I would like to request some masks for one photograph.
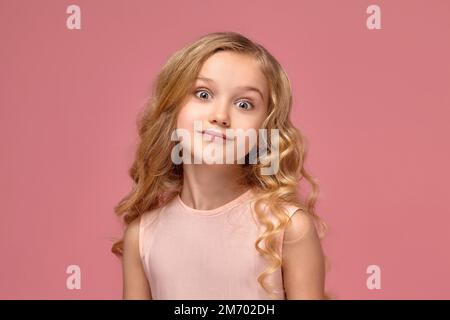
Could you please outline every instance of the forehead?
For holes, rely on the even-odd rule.
[[[266,78],[262,71],[260,66],[256,58],[250,55],[228,51],[220,51],[207,59],[203,64],[200,70],[198,77],[205,77],[213,80],[217,85],[231,90],[238,87],[256,87],[262,92],[265,99],[266,99],[268,90],[268,83]]]

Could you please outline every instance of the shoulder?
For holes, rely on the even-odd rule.
[[[161,207],[144,212],[140,217],[140,224],[141,228],[145,227],[154,222],[159,215],[160,211],[166,207],[164,206],[165,207]]]
[[[289,203],[284,203],[283,206],[283,208],[287,214],[290,218],[298,211],[302,211],[302,209],[296,205]]]
[[[137,247],[141,257],[144,257],[148,246],[151,245],[156,226],[158,225],[157,221],[162,207],[160,207],[145,212],[137,218],[130,223],[125,231],[124,242],[128,236],[130,242],[136,247]]]
[[[123,256],[126,261],[131,257],[139,255],[140,251],[139,246],[139,236],[140,216],[127,225],[124,230],[123,235]]]
[[[284,235],[284,242],[292,242],[300,240],[309,237],[313,237],[316,235],[315,222],[314,217],[297,207],[293,206],[293,208],[288,209],[290,219],[286,227]]]
[[[123,236],[123,242],[124,250],[140,252],[139,253],[142,257],[144,253],[144,245],[145,235],[148,234],[148,226],[154,221],[157,214],[156,210],[152,210],[144,213],[136,218],[128,224],[125,228]]]
[[[146,227],[153,222],[158,215],[159,210],[155,209],[153,210],[147,211],[142,214],[129,223],[125,228],[123,238],[124,242],[127,242],[133,244],[137,244],[144,232]]]
[[[126,246],[135,245],[138,243],[139,237],[139,232],[141,217],[137,217],[137,218],[128,224],[125,228],[123,238],[125,247]]]

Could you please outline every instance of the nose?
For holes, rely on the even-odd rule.
[[[230,121],[226,106],[219,106],[214,109],[210,115],[209,119],[210,123],[220,126],[227,127],[231,126],[230,125]]]

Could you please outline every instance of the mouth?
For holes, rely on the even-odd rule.
[[[210,130],[203,130],[198,132],[209,137],[212,139],[218,138],[224,141],[229,141],[233,140],[232,137],[230,137],[225,134],[218,131]]]

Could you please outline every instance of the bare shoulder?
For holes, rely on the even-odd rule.
[[[284,243],[293,242],[306,238],[310,237],[309,238],[317,236],[315,225],[314,217],[300,209],[297,209],[292,215],[286,227],[284,237]]]
[[[139,245],[139,233],[140,221],[140,217],[138,217],[127,225],[124,231],[123,237],[124,247],[124,251],[131,249],[133,250],[138,249]]]
[[[297,210],[291,217],[285,231],[285,236],[287,240],[283,243],[282,258],[283,282],[285,289],[287,300],[323,299],[324,295],[325,275],[325,257],[322,250],[321,243],[316,231],[315,222],[315,216],[301,210]]]
[[[123,242],[123,298],[126,299],[151,299],[151,291],[142,263],[140,255],[139,246],[140,216],[127,225],[124,231]]]
[[[142,224],[144,228],[145,227],[149,224],[153,223],[156,219],[159,213],[159,209],[155,209],[144,212],[141,216],[139,216],[134,220],[128,224],[124,232],[124,241],[128,239],[129,242],[137,241],[139,238],[140,225]]]

